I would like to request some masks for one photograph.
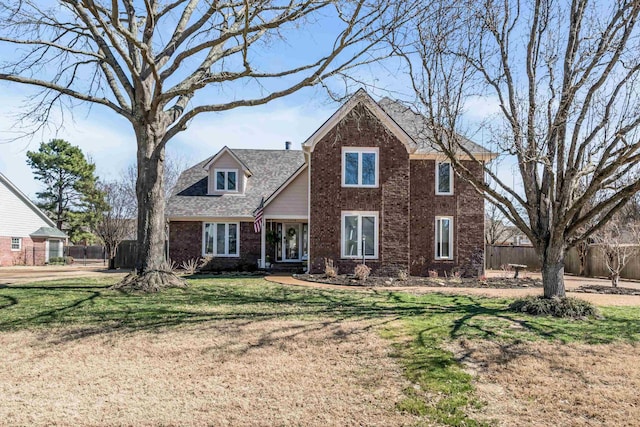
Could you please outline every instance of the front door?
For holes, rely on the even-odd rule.
[[[288,224],[283,224],[283,261],[300,261],[300,223],[290,223]]]

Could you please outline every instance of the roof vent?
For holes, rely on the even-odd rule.
[[[291,144],[293,144],[289,141],[285,141],[285,148],[286,150],[290,150]]]

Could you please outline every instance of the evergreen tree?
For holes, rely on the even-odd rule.
[[[67,233],[73,242],[90,238],[88,231],[99,218],[97,207],[105,204],[104,195],[97,187],[97,178],[95,174],[95,164],[87,159],[81,149],[62,139],[55,139],[41,144],[37,152],[27,151],[27,162],[34,172],[36,178],[44,184],[44,190],[37,193],[38,205],[56,224],[57,228]]]

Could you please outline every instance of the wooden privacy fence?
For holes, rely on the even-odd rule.
[[[99,245],[83,246],[85,245],[71,245],[66,247],[65,248],[65,255],[70,256],[79,261],[84,259],[91,260],[105,260],[105,251],[103,246]]]
[[[133,240],[125,240],[119,244],[116,251],[115,264],[115,268],[131,269],[135,268],[137,247],[137,241]],[[165,241],[165,258],[167,257],[168,251],[168,243],[169,242]]]
[[[120,243],[117,248],[116,252],[115,263],[115,267],[118,268],[133,269],[135,266],[137,246],[137,242],[134,240],[127,240]]]
[[[525,246],[509,246],[487,245],[486,250],[486,269],[501,269],[503,265],[512,264],[523,264],[528,266],[527,271],[539,271],[542,266],[533,247]],[[608,277],[609,275],[601,248],[596,245],[592,245],[589,249],[585,266],[585,275],[592,277]],[[621,271],[621,278],[640,280],[640,250],[630,260],[626,267]],[[580,263],[577,251],[573,248],[568,251],[565,260],[565,272],[578,275],[580,271]]]

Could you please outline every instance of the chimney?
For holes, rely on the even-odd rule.
[[[285,148],[286,150],[290,150],[291,144],[293,144],[289,141],[285,141]]]

